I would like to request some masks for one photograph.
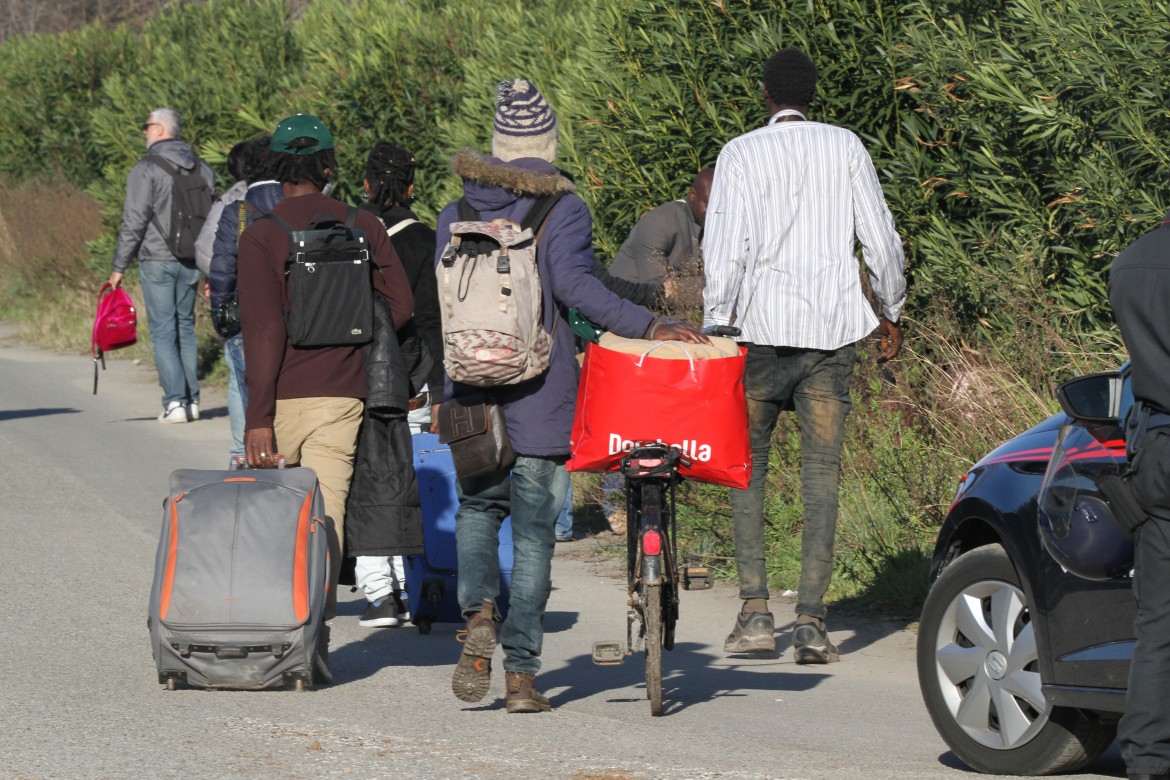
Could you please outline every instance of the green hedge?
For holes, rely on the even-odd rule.
[[[420,160],[418,210],[429,218],[458,190],[447,161],[462,145],[488,150],[494,82],[522,74],[534,80],[557,110],[562,128],[560,164],[577,180],[593,211],[600,255],[611,257],[636,219],[656,203],[683,195],[694,172],[713,163],[723,142],[765,121],[759,79],[762,60],[781,45],[805,48],[821,66],[821,86],[813,116],[851,128],[867,141],[908,249],[912,316],[946,308],[974,335],[995,339],[1044,307],[1064,326],[1091,332],[1107,326],[1104,274],[1118,249],[1154,224],[1165,210],[1170,122],[1164,0],[955,0],[951,2],[874,0],[504,0],[488,5],[464,0],[317,0],[295,19],[281,0],[212,0],[175,5],[136,29],[94,27],[64,35],[13,39],[0,46],[0,96],[10,110],[0,129],[0,171],[19,178],[58,172],[91,190],[107,213],[107,236],[93,248],[101,263],[108,257],[126,173],[141,153],[140,120],[155,105],[172,105],[186,117],[188,140],[215,165],[236,140],[270,128],[283,115],[299,110],[320,113],[338,138],[343,196],[358,198],[365,151],[376,138],[387,138],[412,148]]]

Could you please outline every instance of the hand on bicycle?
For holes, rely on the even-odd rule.
[[[677,323],[663,322],[656,319],[644,335],[646,339],[661,341],[667,341],[672,340],[700,344],[711,344],[710,339],[700,331],[688,325]]]

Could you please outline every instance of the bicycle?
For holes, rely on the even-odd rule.
[[[679,466],[690,467],[691,461],[679,448],[658,443],[635,446],[620,461],[620,471],[625,479],[627,522],[627,579],[628,587],[627,638],[624,647],[618,639],[594,642],[592,656],[595,664],[616,666],[635,653],[645,650],[647,696],[653,717],[663,715],[662,650],[674,650],[675,629],[679,615],[679,589],[688,590],[706,590],[714,586],[710,567],[698,565],[679,567],[676,538],[676,488],[681,479]],[[738,336],[738,329],[722,326],[705,332],[715,335]]]
[[[593,662],[603,665],[620,664],[628,656],[644,650],[646,655],[646,687],[652,715],[659,716],[663,713],[662,651],[674,649],[675,629],[679,614],[679,584],[686,590],[709,589],[712,585],[711,573],[708,567],[688,566],[680,573],[677,563],[675,500],[679,465],[689,466],[691,461],[677,448],[656,443],[633,448],[621,461],[620,470],[626,481],[628,603],[626,644],[616,640],[596,642],[593,647]]]

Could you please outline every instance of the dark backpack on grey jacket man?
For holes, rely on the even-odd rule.
[[[196,258],[195,244],[210,211],[214,198],[212,190],[202,175],[199,158],[190,169],[180,168],[160,155],[150,154],[144,158],[166,171],[172,180],[172,192],[169,231],[164,231],[156,215],[152,215],[152,221],[155,227],[163,236],[168,247],[178,260],[185,263],[193,263]]]

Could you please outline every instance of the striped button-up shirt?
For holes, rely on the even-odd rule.
[[[885,317],[896,323],[906,296],[903,251],[872,162],[860,139],[847,129],[810,121],[774,121],[787,112],[780,112],[769,125],[731,140],[718,157],[706,219],[703,249],[705,258],[704,325],[735,323],[743,341],[766,345],[829,350],[860,340],[877,326],[878,320],[862,291],[853,238],[860,239],[866,266]]]

